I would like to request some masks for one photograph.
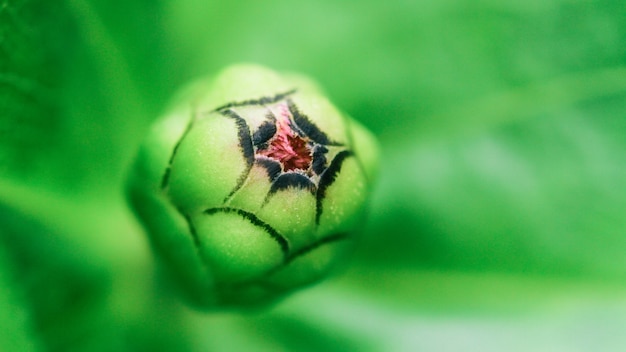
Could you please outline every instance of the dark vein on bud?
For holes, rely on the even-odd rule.
[[[282,170],[280,163],[272,159],[263,157],[258,157],[256,160],[257,165],[265,169],[270,180],[272,182],[281,174]]]
[[[193,243],[197,252],[198,256],[202,266],[207,273],[211,273],[211,265],[207,262],[205,257],[201,253],[201,243],[199,237],[192,220],[190,216],[183,213],[181,209],[176,209],[185,219],[187,223],[189,231],[191,235]]]
[[[294,94],[298,90],[293,89],[284,93],[280,93],[270,97],[262,97],[258,99],[253,99],[237,102],[231,102],[223,105],[215,109],[214,111],[218,111],[234,107],[254,105],[262,105],[271,104],[279,101],[284,99],[290,95]]]
[[[277,192],[291,187],[292,188],[309,190],[311,193],[315,193],[315,184],[305,175],[293,172],[289,172],[281,175],[274,181],[270,189],[270,194],[273,194]]]
[[[263,228],[279,245],[284,256],[287,257],[289,254],[289,244],[286,238],[275,230],[275,229],[265,222],[261,220],[254,214],[237,208],[225,207],[218,208],[211,208],[204,211],[204,213],[209,215],[221,212],[224,213],[234,213],[239,215],[243,217],[249,221],[254,225]]]
[[[199,249],[201,244],[199,238],[199,237],[195,228],[195,227],[192,222],[191,217],[187,215],[183,215],[186,220],[191,235],[195,246]],[[180,209],[178,213],[184,214]]]
[[[342,144],[337,142],[331,141],[328,136],[317,127],[314,123],[310,121],[309,117],[300,111],[292,100],[288,98],[287,102],[288,108],[292,116],[294,121],[298,128],[297,129],[316,143],[324,145],[337,146],[342,146]]]
[[[299,257],[303,256],[322,246],[338,241],[347,239],[350,236],[346,233],[338,233],[322,238],[319,240],[310,244],[310,245],[303,247],[296,251],[290,254],[285,261],[285,265],[287,265]]]
[[[176,143],[173,149],[169,159],[168,164],[162,178],[161,185],[161,189],[165,189],[169,182],[169,178],[171,173],[171,169],[173,161],[182,142],[189,132],[190,131],[194,121],[194,116],[192,115],[183,133]]]
[[[327,160],[325,155],[328,151],[328,149],[321,145],[316,145],[314,148],[312,158],[312,169],[317,175],[321,175],[325,169]]]
[[[275,179],[272,184],[269,191],[266,196],[263,205],[267,204],[273,195],[274,196],[278,191],[285,190],[291,188],[308,190],[311,194],[315,195],[317,188],[315,184],[306,176],[298,173],[292,172],[288,172],[282,174]]]
[[[246,121],[240,115],[229,109],[219,112],[224,116],[234,119],[238,130],[239,145],[244,157],[246,164],[246,169],[238,179],[235,188],[228,194],[224,200],[226,202],[242,187],[250,172],[254,163],[255,158],[254,153],[253,142],[250,133],[249,127]]]
[[[329,186],[335,181],[337,176],[341,169],[343,162],[349,157],[353,156],[352,151],[348,150],[344,150],[336,155],[328,167],[321,176],[318,190],[316,194],[316,224],[318,224],[323,210],[322,202],[326,195],[326,191]]]
[[[258,130],[254,132],[252,138],[254,146],[259,147],[270,140],[277,132],[276,123],[276,118],[270,110],[266,116],[267,120],[262,123],[258,128]]]
[[[348,240],[351,236],[347,233],[339,233],[330,235],[320,239],[286,256],[284,262],[266,272],[261,276],[254,279],[240,282],[233,286],[242,287],[253,284],[260,285],[265,287],[276,288],[270,282],[263,281],[286,267],[292,262],[301,257],[323,246],[331,244],[339,241]]]

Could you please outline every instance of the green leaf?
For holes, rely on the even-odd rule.
[[[31,316],[24,297],[20,289],[16,289],[16,277],[7,255],[6,250],[3,246],[0,246],[0,330],[4,332],[0,337],[0,349],[8,351],[35,351],[36,341],[32,335],[33,330]]]
[[[626,260],[622,254],[626,248],[621,230],[626,224],[622,215],[626,210],[626,196],[624,185],[626,170],[626,145],[622,136],[626,129],[624,121],[618,114],[626,108],[623,102],[625,95],[617,95],[540,114],[527,115],[521,120],[494,126],[485,132],[417,144],[399,144],[389,149],[372,221],[370,258],[377,258],[391,265],[401,258],[417,266],[559,275],[583,275],[621,277],[626,276]],[[378,233],[388,233],[384,238]]]
[[[0,108],[2,115],[0,122],[0,174],[4,177],[10,176],[15,178],[32,180],[32,174],[45,172],[53,174],[61,171],[57,168],[49,170],[50,164],[49,160],[59,157],[58,149],[62,142],[59,132],[63,127],[60,120],[59,107],[57,103],[58,97],[55,87],[59,78],[58,59],[49,55],[57,41],[56,34],[56,27],[51,26],[51,18],[42,16],[42,12],[57,13],[47,3],[24,0],[15,1],[5,1],[0,9]]]

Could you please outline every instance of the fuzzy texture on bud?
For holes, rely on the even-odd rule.
[[[155,123],[141,148],[129,178],[128,191],[130,202],[147,230],[154,248],[184,292],[197,305],[206,307],[225,306],[248,306],[271,301],[296,288],[310,284],[322,278],[343,258],[353,242],[353,233],[360,221],[375,173],[378,155],[375,140],[363,127],[337,110],[309,79],[293,75],[282,76],[261,66],[241,65],[226,69],[214,80],[199,81],[183,91],[163,118]]]

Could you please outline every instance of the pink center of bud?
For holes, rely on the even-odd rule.
[[[302,170],[306,170],[310,167],[312,160],[311,149],[307,144],[306,140],[300,137],[291,127],[290,113],[286,106],[282,105],[280,107],[281,111],[280,115],[277,119],[277,131],[274,137],[271,141],[267,149],[257,151],[260,154],[277,160],[282,164],[284,172],[298,169]]]

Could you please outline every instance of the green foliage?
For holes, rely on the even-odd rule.
[[[552,0],[548,1],[436,0],[394,2],[364,1],[173,1],[0,0],[0,176],[0,328],[0,349],[84,350],[333,349],[461,350],[470,345],[482,350],[614,350],[625,342],[619,328],[624,326],[626,195],[626,137],[625,8],[620,1]],[[121,196],[126,172],[151,122],[165,110],[164,103],[182,84],[241,61],[256,62],[284,71],[299,71],[317,79],[335,103],[377,135],[382,145],[380,179],[352,266],[341,277],[300,293],[271,309],[256,313],[217,312],[199,313],[183,305],[153,259],[146,237]],[[314,336],[315,343],[303,346],[297,336]],[[464,329],[472,326],[470,340]]]

